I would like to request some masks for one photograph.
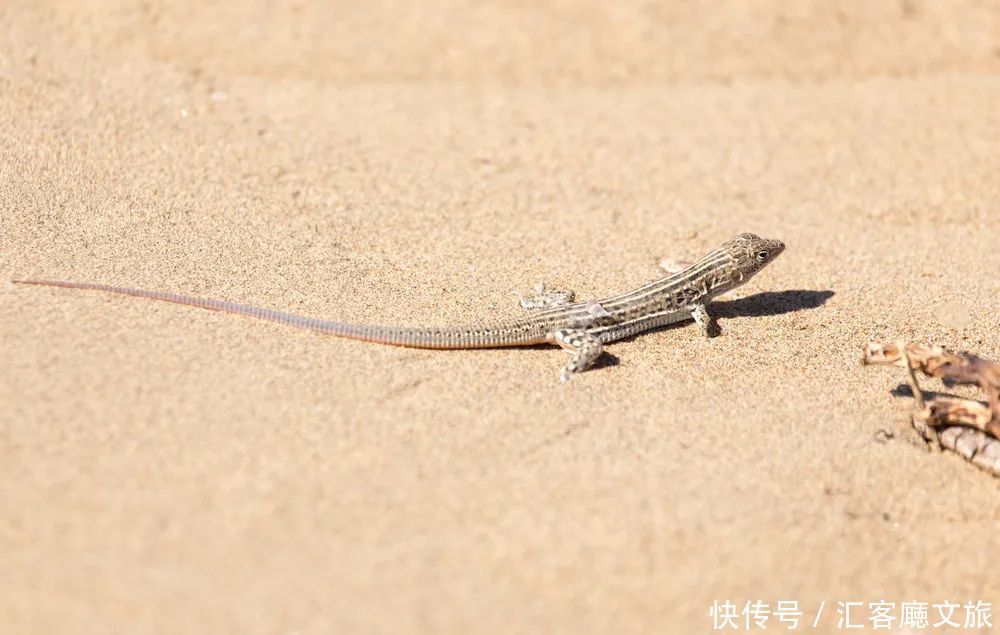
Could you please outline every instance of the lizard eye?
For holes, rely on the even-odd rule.
[[[765,261],[768,257],[768,252],[766,251],[761,251],[756,254],[756,256],[757,260],[761,262]]]

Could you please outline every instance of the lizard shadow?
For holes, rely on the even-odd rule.
[[[776,292],[763,292],[743,298],[733,300],[713,302],[711,306],[712,313],[716,318],[724,318],[771,316],[818,308],[827,302],[835,293],[831,290],[787,290]]]
[[[594,370],[618,366],[621,362],[619,357],[605,349],[602,354],[589,368],[589,370]]]
[[[914,398],[915,396],[909,384],[901,381],[896,387],[889,391],[890,395],[901,398]],[[956,397],[955,393],[951,393],[934,390],[929,390],[921,386],[922,395],[924,399],[931,399],[941,397]],[[945,387],[949,387],[948,383],[944,383]],[[979,401],[985,406],[985,402]],[[971,399],[975,401],[979,400]]]

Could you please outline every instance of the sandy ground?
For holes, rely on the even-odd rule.
[[[910,400],[891,394],[903,379],[896,370],[859,368],[861,348],[870,339],[905,337],[1000,357],[1000,9],[995,1],[812,2],[617,4],[416,2],[326,3],[77,2],[5,3],[0,10],[0,334],[5,369],[0,377],[0,622],[3,632],[522,633],[692,633],[709,631],[712,601],[798,600],[808,622],[826,602],[816,632],[837,631],[836,601],[1000,601],[1000,484],[954,457],[928,455],[905,425]],[[592,298],[654,278],[660,258],[690,259],[743,230],[783,239],[788,251],[734,300],[718,305],[724,335],[709,341],[688,325],[612,345],[613,362],[561,385],[558,348],[433,353],[344,341],[233,316],[120,297],[11,285],[15,275],[108,282],[211,296],[337,319],[404,324],[448,324],[519,315],[514,296],[542,279]]]

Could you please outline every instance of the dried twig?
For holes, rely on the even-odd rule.
[[[936,445],[953,450],[978,466],[1000,477],[1000,365],[974,355],[949,353],[942,348],[900,343],[870,343],[866,349],[863,364],[894,365],[906,368],[909,384],[919,407],[913,416],[913,425],[924,438]],[[941,379],[947,384],[967,384],[979,386],[987,395],[988,405],[978,401],[948,396],[933,396],[925,399],[916,379],[914,369]]]
[[[955,452],[970,462],[995,476],[1000,477],[1000,441],[984,432],[966,427],[955,425],[946,425],[934,431],[941,447]],[[916,431],[926,440],[933,443],[932,426],[928,425],[927,421],[914,414],[912,418],[912,423]]]

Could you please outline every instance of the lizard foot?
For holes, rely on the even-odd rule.
[[[572,303],[575,296],[574,290],[546,290],[544,281],[535,288],[535,295],[525,297],[518,294],[519,300],[522,307],[527,310],[533,310],[563,306]]]
[[[566,329],[559,329],[552,334],[553,341],[572,355],[562,371],[560,377],[562,381],[568,381],[574,373],[583,372],[603,354],[603,344],[596,336],[584,330]]]

